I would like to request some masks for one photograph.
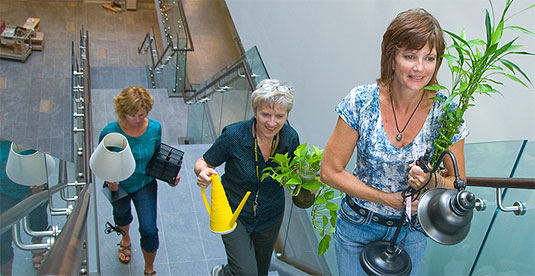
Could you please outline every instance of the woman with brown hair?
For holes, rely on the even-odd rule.
[[[121,187],[128,194],[124,197],[112,202],[114,222],[120,229],[122,236],[119,246],[118,257],[121,262],[126,264],[130,262],[131,254],[131,242],[129,232],[129,226],[133,219],[130,201],[134,203],[139,221],[139,226],[141,247],[145,262],[144,275],[149,276],[156,275],[153,266],[159,244],[158,230],[156,225],[157,215],[157,184],[154,177],[147,175],[146,168],[151,158],[161,142],[161,127],[159,122],[147,117],[152,108],[154,101],[149,92],[141,86],[131,86],[121,91],[114,99],[114,106],[115,112],[118,116],[118,121],[109,123],[102,131],[99,137],[99,142],[109,133],[115,132],[124,135],[127,139],[136,163],[134,173],[126,180],[119,182],[106,182],[111,191],[116,191]],[[172,186],[177,186],[181,176],[177,175]]]
[[[321,180],[346,194],[342,201],[336,224],[335,241],[338,266],[340,275],[367,275],[358,261],[362,248],[371,242],[379,240],[391,240],[399,223],[405,223],[399,235],[399,242],[412,259],[412,274],[417,275],[426,247],[426,236],[417,227],[400,220],[405,207],[402,191],[410,187],[417,190],[425,185],[430,176],[414,163],[420,157],[424,156],[427,149],[433,149],[433,140],[437,137],[443,115],[444,102],[433,98],[447,99],[444,95],[424,88],[437,83],[436,77],[445,48],[442,30],[437,20],[424,9],[412,9],[401,13],[392,21],[383,36],[381,63],[381,76],[376,83],[356,87],[337,105],[338,121],[325,149],[321,169]],[[461,177],[465,178],[464,157],[464,139],[469,133],[464,124],[459,127],[459,133],[454,136],[449,150],[455,155]],[[453,188],[453,163],[447,156],[443,161],[447,171],[446,175],[433,178],[427,187]],[[356,148],[357,154],[355,168],[351,174],[345,168]],[[412,215],[416,214],[418,199],[406,202]]]

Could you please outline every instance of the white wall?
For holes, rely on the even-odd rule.
[[[296,88],[294,109],[290,115],[290,121],[300,134],[301,141],[324,147],[334,127],[337,117],[334,108],[353,86],[374,82],[379,75],[380,45],[382,36],[388,24],[400,12],[410,8],[423,7],[436,17],[444,29],[457,33],[465,26],[469,38],[484,38],[484,9],[489,7],[488,0],[421,0],[388,1],[384,0],[226,0],[229,9],[245,49],[257,46],[271,77],[288,81]],[[535,140],[535,92],[533,88],[528,89],[506,80],[506,85],[498,88],[505,95],[481,96],[476,97],[476,107],[468,110],[464,117],[472,133],[466,142],[478,142],[523,139]],[[535,82],[535,57],[513,59]],[[511,22],[535,31],[535,9],[526,14],[520,16]],[[535,37],[522,36],[518,43],[529,46],[524,50],[535,51]],[[448,86],[450,78],[449,70],[444,63],[438,78],[441,83]],[[511,11],[516,11],[527,6],[529,1],[515,1]],[[505,0],[495,0],[495,8],[501,12]]]

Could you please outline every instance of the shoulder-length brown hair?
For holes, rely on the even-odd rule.
[[[124,119],[126,115],[134,115],[142,108],[148,112],[146,113],[150,112],[154,103],[153,97],[151,95],[148,90],[141,86],[131,86],[124,89],[113,99],[115,112],[119,118]]]
[[[431,49],[435,48],[437,52],[437,64],[432,77],[428,85],[433,85],[438,84],[436,76],[442,61],[442,56],[445,50],[445,42],[441,26],[437,20],[422,7],[417,9],[411,9],[400,13],[396,17],[390,24],[384,34],[381,46],[382,51],[381,58],[381,75],[377,82],[384,85],[390,85],[394,75],[393,68],[393,62],[398,49],[404,49],[421,50],[428,42]]]

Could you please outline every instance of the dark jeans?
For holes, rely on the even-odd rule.
[[[242,223],[238,219],[236,229],[232,232],[221,236],[224,243],[228,261],[220,275],[268,275],[268,273],[275,242],[284,216],[282,215],[276,219],[275,224],[259,232],[248,233]]]
[[[112,203],[114,220],[116,225],[121,226],[129,225],[134,220],[131,212],[131,206],[130,202],[133,201],[139,221],[139,230],[141,238],[141,248],[149,253],[153,253],[158,249],[159,245],[158,229],[156,224],[157,220],[157,183],[155,179],[143,188],[133,193],[128,193],[128,195]]]
[[[39,206],[34,209],[29,215],[30,229],[37,231],[45,231],[48,227],[48,220],[47,207],[48,201]],[[14,254],[12,244],[13,239],[12,234],[12,228],[0,235],[0,264],[4,264],[8,262],[13,258]],[[0,193],[0,213],[5,212],[18,203],[24,199],[14,198]]]

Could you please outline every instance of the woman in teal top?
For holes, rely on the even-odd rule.
[[[140,86],[132,86],[123,90],[114,99],[114,108],[119,121],[109,123],[100,133],[99,142],[107,134],[114,132],[124,135],[127,139],[136,162],[134,173],[127,179],[120,182],[106,182],[111,191],[117,191],[120,187],[127,192],[127,196],[112,202],[114,219],[115,223],[121,230],[122,238],[119,244],[118,258],[121,262],[126,264],[130,262],[131,252],[131,242],[129,234],[129,226],[133,219],[130,202],[133,201],[139,221],[140,241],[145,263],[144,275],[150,276],[156,275],[153,264],[159,244],[158,231],[156,224],[157,214],[157,184],[154,178],[146,174],[146,168],[151,158],[161,142],[161,127],[158,121],[146,118],[154,103],[153,98],[147,90]],[[178,184],[180,178],[178,174],[172,187]]]

